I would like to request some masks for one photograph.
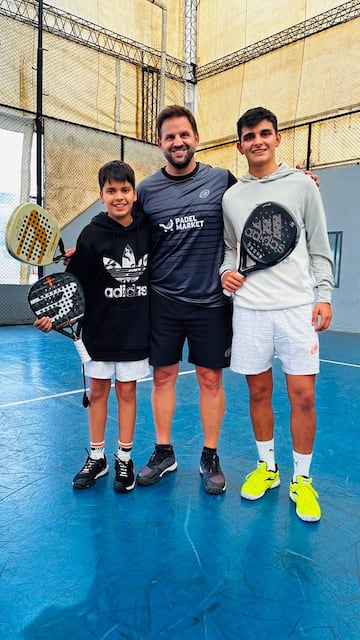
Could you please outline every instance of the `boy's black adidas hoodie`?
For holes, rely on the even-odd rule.
[[[75,252],[66,270],[77,276],[84,288],[86,304],[82,335],[85,345],[92,359],[99,361],[114,361],[118,362],[142,360],[148,356],[149,317],[148,308],[148,268],[149,236],[148,227],[142,213],[133,211],[133,222],[125,228],[110,218],[107,213],[103,212],[94,217],[89,225],[84,228],[78,238]]]

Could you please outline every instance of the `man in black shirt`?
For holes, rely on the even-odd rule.
[[[137,475],[139,485],[155,485],[167,472],[175,471],[177,464],[171,440],[172,421],[175,409],[175,386],[184,343],[187,338],[189,350],[188,360],[195,365],[200,393],[200,409],[204,438],[204,445],[200,462],[200,471],[205,492],[218,495],[226,490],[226,483],[217,452],[217,445],[225,408],[225,398],[222,380],[222,368],[228,367],[231,347],[231,301],[223,294],[218,271],[223,258],[223,240],[222,197],[226,189],[236,182],[236,178],[227,170],[196,162],[195,153],[199,138],[196,122],[191,112],[182,106],[175,105],[164,108],[157,120],[158,145],[166,159],[166,166],[141,182],[137,189],[139,202],[150,224],[151,244],[150,278],[151,298],[150,364],[154,366],[153,412],[158,442],[150,459]]]

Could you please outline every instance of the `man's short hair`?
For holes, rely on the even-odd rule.
[[[157,136],[159,140],[161,137],[161,128],[165,120],[170,119],[176,117],[186,117],[189,121],[192,129],[195,135],[199,135],[198,134],[197,124],[194,116],[190,110],[180,105],[171,105],[164,108],[160,113],[157,118],[156,124]]]
[[[255,126],[260,122],[265,119],[270,121],[275,129],[275,133],[279,132],[278,131],[278,125],[277,118],[274,113],[267,109],[263,107],[256,107],[248,110],[240,117],[237,123],[237,128],[238,138],[240,142],[241,140],[242,127],[247,127],[251,128]]]

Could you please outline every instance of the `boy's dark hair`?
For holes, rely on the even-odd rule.
[[[107,163],[101,167],[98,173],[98,179],[100,190],[102,192],[105,182],[117,181],[120,182],[128,181],[135,189],[135,175],[134,171],[130,165],[122,161],[118,160],[114,160]]]
[[[164,108],[160,113],[157,118],[156,125],[157,137],[161,139],[161,128],[165,120],[176,117],[186,117],[189,121],[193,131],[196,136],[198,133],[197,124],[194,116],[191,111],[184,107],[180,105],[171,105]]]
[[[278,131],[278,125],[277,118],[274,113],[267,109],[263,107],[256,107],[248,110],[240,117],[237,123],[237,128],[238,138],[240,142],[241,140],[242,127],[247,127],[251,128],[257,125],[261,121],[265,119],[270,121],[275,129],[275,133],[279,132]]]

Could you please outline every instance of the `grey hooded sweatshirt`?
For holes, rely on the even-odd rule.
[[[237,269],[239,264],[241,234],[246,219],[257,205],[267,202],[276,202],[288,209],[296,220],[299,228],[299,238],[294,251],[282,262],[275,266],[248,274],[245,282],[234,295],[234,304],[245,308],[257,310],[274,310],[294,307],[315,302],[331,302],[331,294],[334,284],[332,255],[328,238],[325,214],[319,190],[315,183],[300,170],[293,169],[282,163],[274,173],[258,180],[248,172],[234,185],[225,192],[222,203],[223,207],[225,253],[223,262],[220,268],[220,276],[227,271]]]

